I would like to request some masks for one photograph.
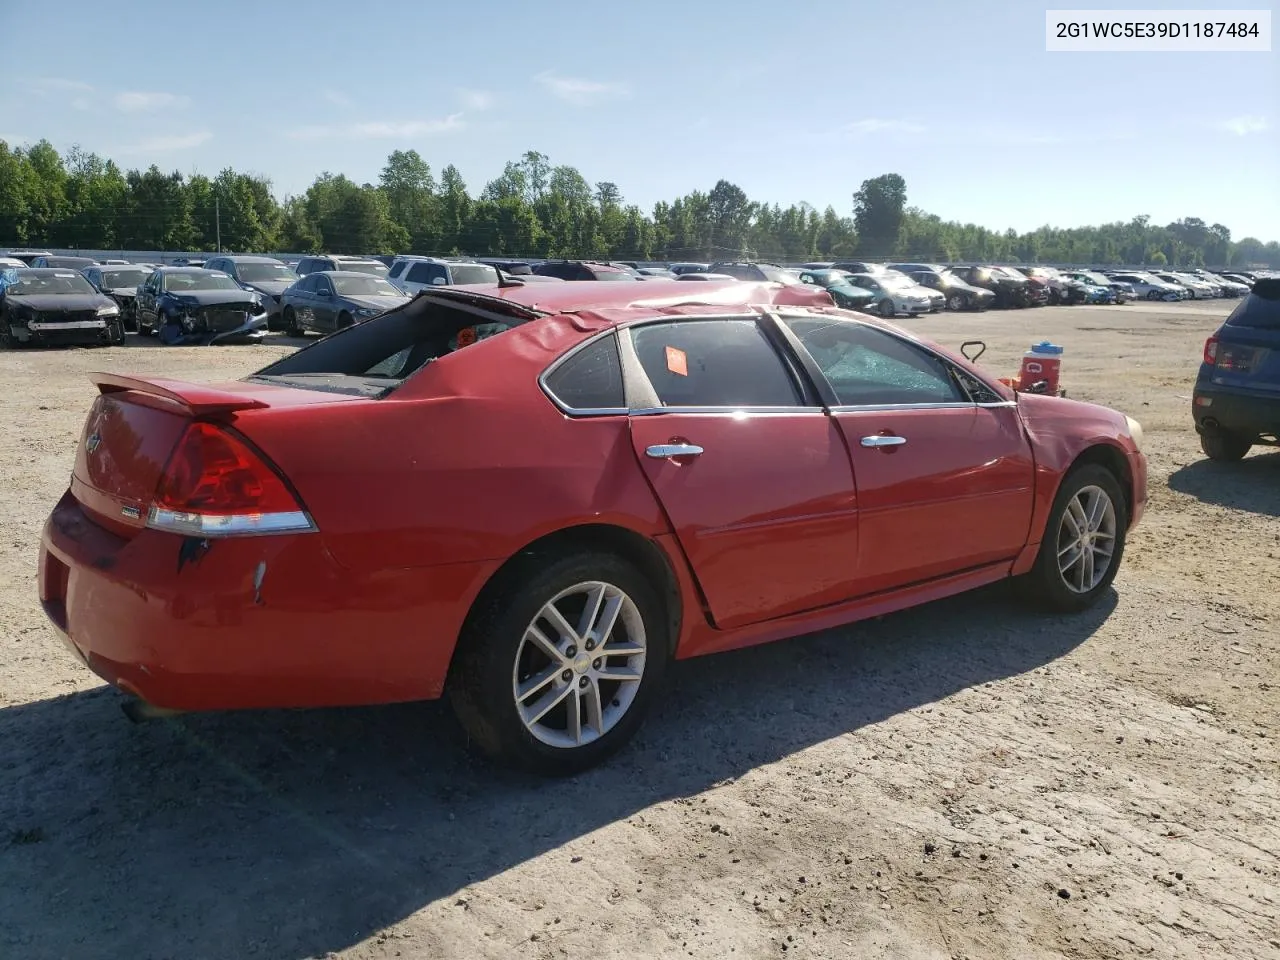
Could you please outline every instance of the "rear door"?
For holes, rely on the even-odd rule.
[[[781,320],[831,389],[831,411],[851,454],[860,510],[858,594],[875,593],[1015,558],[1028,539],[1032,511],[1034,462],[1016,406],[915,342],[869,325],[839,318],[785,317]]]
[[[730,319],[683,319],[637,325],[624,331],[619,340],[629,378],[630,427],[635,454],[669,519],[704,594],[717,628],[732,628],[834,603],[850,596],[857,571],[858,511],[848,453],[839,431],[755,317]]]

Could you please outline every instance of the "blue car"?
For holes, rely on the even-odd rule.
[[[1205,343],[1203,359],[1193,393],[1192,413],[1204,453],[1215,461],[1239,461],[1255,445],[1280,445],[1280,277],[1257,280],[1249,296],[1239,303],[1217,331]]]

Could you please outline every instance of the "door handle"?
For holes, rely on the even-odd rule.
[[[895,447],[903,445],[907,442],[906,438],[894,435],[874,435],[863,437],[860,442],[862,447],[873,448]]]
[[[675,457],[691,457],[700,455],[704,452],[704,448],[698,445],[683,443],[671,443],[667,444],[658,444],[647,447],[645,452],[647,456],[657,459],[667,459]]]

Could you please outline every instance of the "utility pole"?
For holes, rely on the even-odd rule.
[[[215,192],[215,222],[216,240],[217,252],[221,253],[220,232],[220,207],[219,198]]]

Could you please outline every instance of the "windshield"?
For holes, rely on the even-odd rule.
[[[353,262],[349,261],[338,261],[337,265],[342,271],[363,273],[370,274],[381,277],[385,277],[389,271],[388,267],[381,263],[376,261],[361,262],[357,261]]]
[[[123,269],[119,270],[102,270],[102,285],[107,288],[134,288],[145,282],[151,271],[135,269]]]
[[[166,274],[163,282],[165,291],[179,293],[200,290],[232,290],[241,289],[234,279],[227,274],[211,272],[193,272],[191,273],[176,273]]]
[[[1100,274],[1091,272],[1087,272],[1077,275],[1087,281],[1096,285],[1107,286],[1111,281]]]
[[[493,284],[498,282],[498,274],[496,269],[492,266],[480,264],[454,264],[449,267],[454,283],[459,285],[476,284]]]
[[[620,270],[600,270],[598,269],[593,271],[594,278],[599,281],[635,281],[635,277],[628,273]]]
[[[80,274],[69,272],[17,275],[17,281],[6,288],[6,293],[12,296],[83,294],[97,293],[87,279]]]
[[[236,264],[237,273],[242,280],[248,282],[263,282],[278,281],[292,283],[298,279],[298,275],[286,265],[277,263],[249,262]]]
[[[388,296],[404,298],[405,294],[384,278],[373,276],[331,276],[330,278],[338,294],[342,296]]]

